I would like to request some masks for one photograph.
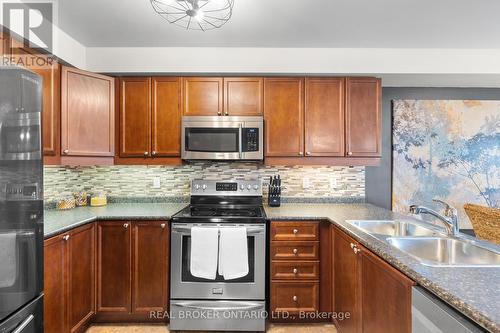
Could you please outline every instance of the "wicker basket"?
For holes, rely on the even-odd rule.
[[[478,238],[494,242],[495,243],[500,244],[500,208],[491,208],[473,204],[465,204],[464,208],[468,216],[471,221],[475,233]]]

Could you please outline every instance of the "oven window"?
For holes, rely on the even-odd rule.
[[[239,128],[185,128],[185,145],[186,151],[201,152],[213,152],[230,153],[239,151]]]
[[[182,236],[182,276],[181,278],[182,282],[214,282],[237,283],[254,283],[255,257],[255,237],[251,236],[247,237],[248,249],[248,257],[249,273],[245,276],[241,278],[229,280],[225,280],[222,275],[217,274],[216,280],[211,280],[195,277],[190,273],[190,252],[191,244],[190,246],[191,237],[186,235]]]

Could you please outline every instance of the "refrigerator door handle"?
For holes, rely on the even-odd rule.
[[[24,330],[34,319],[35,318],[33,314],[31,314],[13,331],[11,332],[14,333],[22,333]]]

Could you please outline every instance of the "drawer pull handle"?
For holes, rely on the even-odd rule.
[[[292,298],[294,302],[297,302],[298,298],[297,296],[293,296],[293,298]]]
[[[293,229],[293,234],[297,234],[298,233],[298,229]]]
[[[122,226],[126,229],[127,229],[129,225],[127,224],[129,223],[126,223]]]
[[[352,249],[354,249],[355,245],[354,243],[350,243],[351,250]]]
[[[69,235],[65,235],[64,237],[63,235],[63,240],[66,241],[68,241],[70,237]]]
[[[293,274],[297,274],[298,273],[298,269],[297,268],[293,268]]]
[[[293,249],[293,254],[297,254],[298,253],[298,249],[294,248],[296,249]]]

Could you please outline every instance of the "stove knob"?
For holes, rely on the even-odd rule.
[[[254,190],[258,190],[259,188],[259,186],[257,185],[255,185],[253,186]]]
[[[197,183],[195,186],[195,190],[199,190],[200,187]]]
[[[249,184],[248,183],[247,188],[250,192],[251,188],[251,185]]]
[[[243,184],[241,184],[240,187],[241,190],[245,190],[243,189],[245,188]]]
[[[207,188],[207,185],[205,184],[204,185],[203,183],[202,188],[204,192]]]

